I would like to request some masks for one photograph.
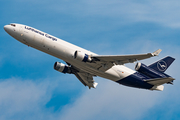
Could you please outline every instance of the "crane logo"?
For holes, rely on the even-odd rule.
[[[167,65],[165,61],[159,61],[157,64],[157,68],[161,71],[165,71],[167,69]]]

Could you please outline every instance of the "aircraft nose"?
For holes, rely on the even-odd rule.
[[[8,34],[10,31],[11,30],[9,25],[5,25],[4,28],[4,29]]]

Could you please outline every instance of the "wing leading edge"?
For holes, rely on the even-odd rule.
[[[152,53],[142,54],[126,55],[102,55],[92,56],[92,57],[95,61],[104,62],[111,62],[115,63],[119,65],[122,65],[126,63],[132,63],[138,60],[142,60],[145,59],[159,55],[159,53],[163,50],[159,49],[158,50]]]
[[[101,71],[105,71],[109,69],[116,64],[117,65],[122,65],[126,63],[132,63],[136,61],[145,59],[159,55],[159,53],[163,50],[159,49],[157,50],[156,51],[152,53],[142,54],[126,55],[99,55],[91,56],[91,57],[93,61],[92,63],[95,63],[97,69]]]

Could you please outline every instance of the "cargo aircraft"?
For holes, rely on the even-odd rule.
[[[59,62],[55,62],[54,69],[60,72],[64,73],[73,74],[79,79],[82,84],[91,88],[96,88],[97,84],[93,79],[93,77],[98,76],[105,78],[126,86],[144,89],[152,90],[156,90],[163,91],[164,87],[162,84],[172,84],[174,78],[164,73],[171,64],[175,59],[169,56],[166,57],[148,66],[142,63],[138,62],[135,67],[135,71],[126,67],[124,64],[128,63],[132,63],[141,60],[156,56],[161,52],[161,48],[154,52],[145,54],[123,55],[99,55],[77,46],[67,42],[63,40],[48,34],[32,27],[25,25],[12,23],[4,26],[4,30],[11,36],[20,42],[24,44],[32,47],[46,53],[58,58],[66,62],[66,65]]]

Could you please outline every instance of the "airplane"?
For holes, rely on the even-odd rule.
[[[66,62],[66,64],[59,62],[55,62],[54,69],[62,73],[74,74],[84,86],[88,86],[90,90],[90,88],[96,88],[97,84],[93,79],[93,77],[99,76],[113,81],[126,86],[143,89],[163,91],[164,87],[163,84],[167,83],[168,84],[172,84],[175,79],[165,73],[168,68],[175,59],[175,58],[168,56],[148,66],[142,63],[138,62],[135,66],[135,71],[125,66],[124,64],[129,63],[133,63],[140,60],[146,59],[151,57],[158,56],[162,50],[160,49],[156,50],[155,52],[143,54],[125,55],[99,55],[77,46],[58,38],[41,31],[32,27],[26,25],[20,24],[12,23],[4,26],[4,30],[11,36],[20,42],[24,44],[56,57]]]

